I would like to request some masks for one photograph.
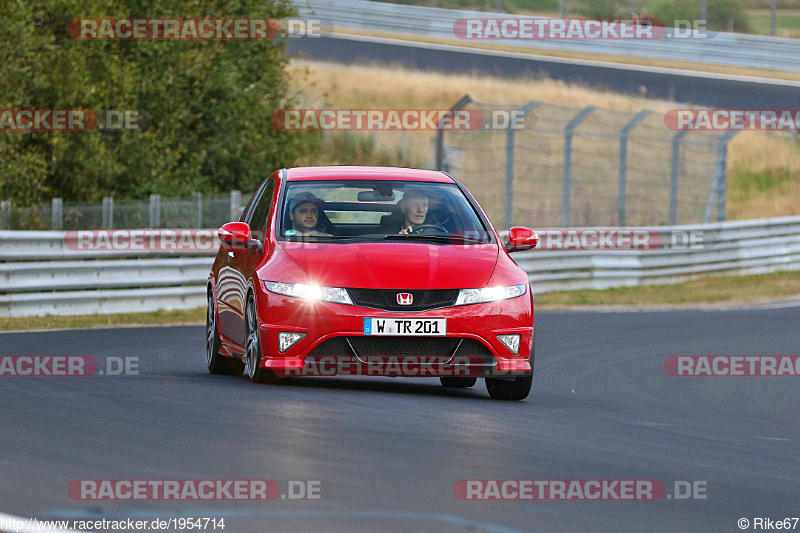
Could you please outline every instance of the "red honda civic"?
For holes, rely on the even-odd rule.
[[[219,233],[222,242],[208,280],[207,363],[210,373],[245,374],[254,382],[278,382],[291,377],[347,375],[438,377],[445,387],[472,387],[481,376],[492,399],[518,400],[528,397],[532,382],[534,357],[534,304],[528,276],[507,253],[534,248],[539,240],[535,231],[520,227],[511,228],[503,240],[463,184],[445,172],[401,168],[333,166],[284,169],[272,173],[247,203],[239,220],[224,225]]]

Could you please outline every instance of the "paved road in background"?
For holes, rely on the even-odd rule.
[[[621,313],[537,313],[537,366],[532,394],[525,402],[490,401],[482,383],[470,390],[446,390],[433,379],[312,378],[281,386],[252,384],[242,377],[212,376],[205,371],[203,327],[173,327],[0,334],[0,355],[92,355],[102,363],[106,357],[139,356],[139,377],[0,378],[0,513],[41,518],[226,516],[225,532],[290,531],[452,531],[737,531],[738,518],[799,516],[800,378],[675,378],[664,373],[664,359],[675,354],[797,355],[800,351],[800,309]],[[226,502],[83,502],[70,500],[65,489],[72,479],[228,479],[323,480],[323,499],[316,501]],[[637,502],[467,502],[453,497],[454,482],[471,478],[552,479],[643,479],[708,481],[708,500]]]
[[[307,59],[353,64],[381,63],[399,65],[408,68],[454,73],[466,73],[477,72],[500,77],[514,78],[542,76],[571,83],[577,83],[621,93],[640,96],[645,87],[647,97],[711,107],[741,109],[796,109],[800,100],[800,82],[769,80],[759,83],[719,75],[645,68],[633,65],[609,64],[466,48],[395,40],[340,36],[312,39],[297,39],[289,42],[289,52],[300,53]],[[533,93],[531,99],[537,99]]]

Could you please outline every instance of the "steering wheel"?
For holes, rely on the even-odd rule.
[[[439,224],[433,224],[430,223],[426,224],[421,224],[414,227],[411,233],[421,235],[425,234],[425,229],[434,229],[443,234],[449,235],[450,232],[445,228]]]

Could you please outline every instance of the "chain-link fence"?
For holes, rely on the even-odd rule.
[[[516,114],[520,128],[464,130],[439,130],[436,145],[436,167],[451,172],[467,186],[496,225],[523,225],[536,227],[604,225],[608,226],[684,224],[726,219],[727,145],[733,135],[729,132],[674,131],[666,127],[663,114],[649,111],[633,112],[616,111],[593,106],[578,108],[532,101],[522,105],[492,105],[475,101],[465,95],[453,108],[479,110],[487,117],[498,111]]]
[[[480,103],[465,95],[452,108],[478,110],[487,118],[498,112],[519,117],[518,128],[465,130],[439,129],[434,142],[434,165],[427,165],[431,137],[420,131],[378,132],[351,135],[340,151],[342,163],[358,163],[364,157],[370,164],[428,166],[449,171],[466,184],[498,228],[522,225],[534,227],[603,226],[686,224],[726,219],[727,147],[733,132],[674,131],[666,127],[663,114],[649,111],[627,112],[594,107],[577,108],[532,101],[522,105]],[[227,195],[168,198],[152,195],[148,201],[117,201],[106,197],[102,203],[69,203],[55,197],[48,206],[18,207],[7,201],[0,202],[0,229],[31,230],[57,229],[212,228],[238,218],[243,205],[241,192],[234,191]]]
[[[190,197],[163,198],[158,195],[151,195],[148,201],[136,201],[130,200],[116,201],[112,198],[104,198],[103,203],[82,203],[64,202],[59,198],[53,198],[49,205],[29,207],[18,207],[7,201],[0,202],[0,229],[27,230],[127,229],[146,228],[215,228],[238,218],[244,206],[241,192],[234,191],[226,195],[205,196],[196,192]],[[250,198],[249,192],[244,198]]]

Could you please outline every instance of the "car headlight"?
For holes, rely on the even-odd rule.
[[[279,294],[311,300],[315,300],[352,305],[354,305],[347,292],[344,288],[328,287],[323,287],[314,285],[300,284],[294,284],[279,282],[266,281],[265,283],[267,290]]]
[[[461,289],[454,305],[465,305],[490,302],[513,298],[525,294],[527,287],[527,283],[518,285],[503,287],[489,287],[473,289]]]

